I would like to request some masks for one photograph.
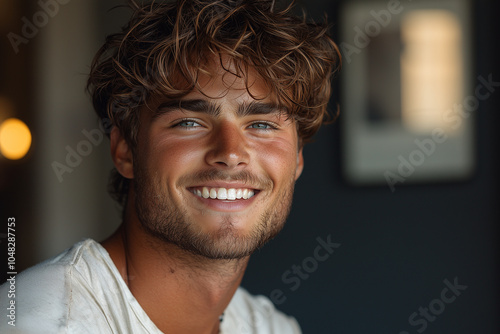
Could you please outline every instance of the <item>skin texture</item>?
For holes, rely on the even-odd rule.
[[[283,226],[290,209],[294,185],[303,168],[302,149],[298,147],[296,124],[281,111],[274,108],[273,99],[268,95],[265,83],[250,70],[248,74],[249,91],[244,80],[216,67],[217,76],[200,75],[199,87],[181,99],[180,104],[157,96],[141,110],[137,148],[132,150],[115,127],[111,134],[111,150],[115,166],[122,175],[132,180],[124,221],[118,231],[103,243],[131,291],[148,315],[161,331],[172,333],[218,333],[218,317],[224,311],[240,283],[251,253],[277,234]],[[255,191],[255,196],[247,200],[226,201],[200,198],[192,192],[203,187],[249,188]]]

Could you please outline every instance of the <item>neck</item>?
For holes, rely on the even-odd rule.
[[[218,333],[219,327],[219,318],[226,308],[239,285],[242,279],[249,257],[236,260],[213,260],[183,250],[176,246],[153,237],[142,228],[137,219],[131,219],[125,221],[115,234],[102,243],[107,250],[133,295],[157,327],[165,333]]]

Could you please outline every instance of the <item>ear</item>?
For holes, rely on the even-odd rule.
[[[304,166],[303,154],[302,153],[303,149],[301,147],[297,155],[297,163],[295,175],[295,181],[298,179],[301,174],[303,170]]]
[[[119,130],[115,125],[111,130],[110,139],[111,155],[115,166],[119,173],[124,177],[129,179],[133,179],[133,159],[132,152],[129,146]]]

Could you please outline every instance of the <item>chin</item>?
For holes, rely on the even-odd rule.
[[[148,233],[164,242],[174,245],[192,254],[215,260],[220,259],[241,259],[249,256],[277,235],[282,228],[284,224],[270,226],[268,221],[261,221],[251,228],[248,228],[246,223],[242,221],[236,223],[227,217],[218,222],[205,222],[205,228],[209,223],[213,228],[193,229],[191,224],[176,224],[174,229],[171,224],[151,226],[150,224],[142,224]]]

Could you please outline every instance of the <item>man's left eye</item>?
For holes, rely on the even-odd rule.
[[[258,122],[250,125],[249,127],[254,129],[267,130],[274,129],[276,128],[267,123]]]

